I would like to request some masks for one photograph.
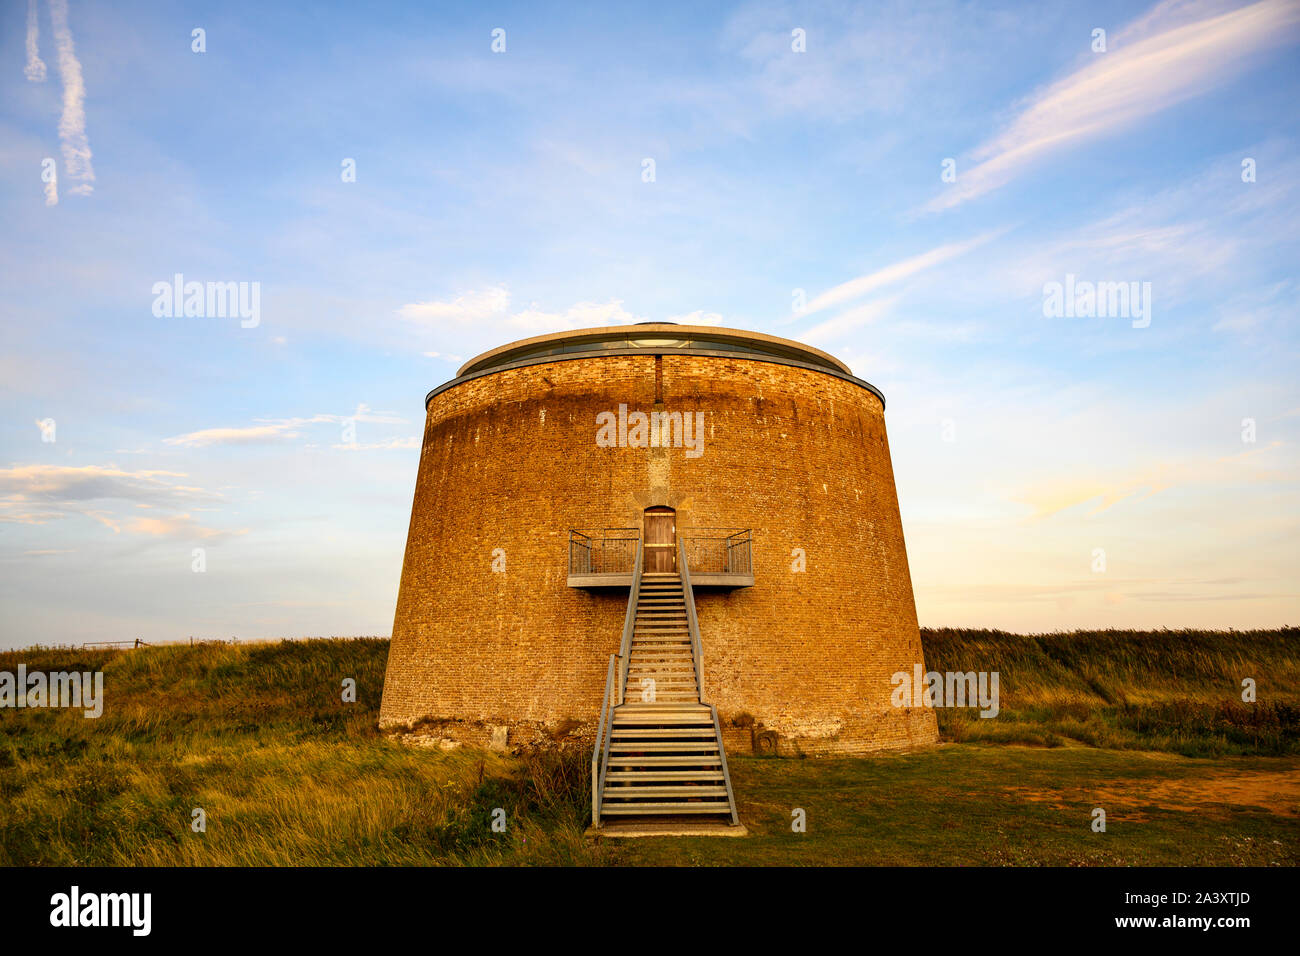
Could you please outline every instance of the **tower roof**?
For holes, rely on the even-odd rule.
[[[458,377],[479,373],[519,362],[563,354],[567,357],[573,353],[626,352],[643,351],[660,354],[677,350],[710,351],[732,351],[790,359],[847,375],[853,374],[846,364],[825,352],[792,340],[756,332],[718,327],[659,322],[583,329],[530,337],[495,348],[470,359],[458,372]]]
[[[638,354],[656,355],[673,354],[743,359],[807,368],[851,382],[873,393],[884,407],[884,396],[875,386],[855,376],[845,363],[824,351],[793,340],[757,332],[713,326],[682,325],[667,321],[574,330],[531,337],[497,347],[472,358],[459,369],[457,376],[429,392],[425,399],[425,406],[436,396],[460,384],[505,370],[552,362]]]

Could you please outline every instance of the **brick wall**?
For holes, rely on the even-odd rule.
[[[655,409],[655,357],[646,355],[583,358],[499,372],[447,389],[429,405],[381,711],[384,727],[433,717],[525,728],[596,720],[609,656],[619,648],[627,592],[594,593],[566,587],[569,528],[640,526],[643,508],[663,504],[678,509],[677,526],[752,527],[755,587],[732,591],[696,590],[704,653],[705,698],[718,706],[730,748],[747,750],[756,730],[777,732],[780,752],[837,753],[932,743],[938,738],[932,710],[892,708],[889,677],[923,659],[880,400],[863,388],[819,372],[764,362],[669,354],[662,361],[664,411],[704,412],[704,454],[690,459],[683,448],[606,448],[596,444],[597,412]],[[792,572],[794,548],[806,552],[806,572]],[[495,548],[505,555],[505,573],[492,571]]]

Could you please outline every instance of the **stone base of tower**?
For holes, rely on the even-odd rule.
[[[728,754],[738,756],[853,756],[882,751],[927,747],[939,743],[934,710],[926,708],[902,708],[895,712],[883,713],[870,720],[838,717],[827,719],[789,718],[778,715],[755,717],[745,712],[729,713],[720,708],[723,740]],[[487,720],[426,718],[412,721],[385,720],[380,728],[408,744],[448,750],[466,746],[502,752],[575,748],[587,753],[597,732],[595,721],[558,720],[554,721],[518,720],[503,717]]]
[[[724,713],[720,708],[724,742],[730,754],[791,757],[808,756],[853,756],[888,750],[911,749],[936,745],[939,740],[935,712],[927,708],[902,708],[868,718],[848,717],[818,718],[753,715],[747,712]]]

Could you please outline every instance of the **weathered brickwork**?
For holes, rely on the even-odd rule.
[[[655,408],[655,356],[591,356],[500,371],[456,385],[434,397],[429,406],[381,710],[383,726],[410,724],[424,718],[502,726],[593,724],[600,707],[609,655],[619,649],[627,592],[594,593],[566,586],[569,528],[639,526],[648,505],[677,508],[677,526],[752,527],[755,587],[730,591],[696,589],[704,655],[705,698],[720,709],[728,748],[746,753],[761,736],[781,753],[847,753],[936,742],[934,712],[890,706],[891,675],[923,660],[881,403],[867,389],[825,373],[765,361],[668,354],[662,360],[664,410],[705,413],[703,455],[690,459],[683,448],[599,447],[596,414],[627,407],[649,413]],[[806,555],[806,571],[794,571],[798,548]],[[505,572],[493,572],[494,553],[505,561]]]

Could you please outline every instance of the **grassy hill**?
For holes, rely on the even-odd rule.
[[[582,837],[589,810],[588,752],[506,756],[462,748],[450,751],[407,746],[377,732],[376,723],[388,642],[380,638],[103,650],[39,649],[0,653],[0,671],[104,671],[107,701],[102,718],[86,719],[76,710],[0,710],[0,865],[285,865],[596,864],[625,862],[876,863],[1294,863],[1299,807],[1287,802],[1300,762],[1300,630],[1266,632],[1110,632],[1024,637],[992,632],[931,631],[924,634],[928,668],[1001,671],[1002,715],[995,721],[940,711],[945,738],[966,743],[918,753],[832,761],[732,757],[741,814],[756,835],[746,840],[595,842]],[[1102,840],[1088,830],[1087,815],[1098,779],[1106,782],[1119,816]],[[1220,816],[1225,760],[1237,780],[1258,780],[1235,796],[1227,831]],[[787,830],[791,805],[809,809],[810,831],[793,842]],[[1257,680],[1259,703],[1240,704],[1240,679]],[[507,833],[491,831],[492,810],[507,810]],[[357,702],[342,702],[343,679],[356,680]],[[982,837],[948,838],[977,819]],[[1162,807],[1170,792],[1198,812]],[[206,833],[190,827],[196,807],[206,811]]]
[[[1071,740],[1099,747],[1171,751],[1194,757],[1228,754],[1292,754],[1300,752],[1300,628],[1250,631],[1104,631],[1025,636],[996,631],[940,629],[922,631],[927,668],[939,671],[999,671],[1001,708],[997,720],[981,720],[972,711],[940,710],[938,716],[944,739],[960,741],[1021,742],[1057,746]],[[1240,699],[1244,677],[1256,682],[1256,702],[1246,704]]]

